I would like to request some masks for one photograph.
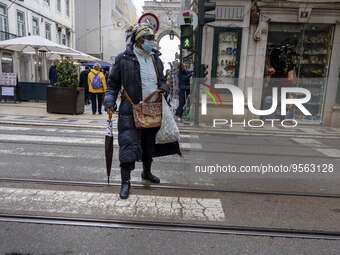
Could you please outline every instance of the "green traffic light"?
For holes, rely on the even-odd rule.
[[[190,40],[188,38],[184,40],[184,46],[185,48],[190,47]]]

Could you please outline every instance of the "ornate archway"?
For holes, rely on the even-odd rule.
[[[164,30],[159,33],[157,33],[156,41],[156,45],[158,49],[159,48],[159,44],[162,38],[166,36],[169,36],[170,32],[173,31],[174,31],[174,35],[178,38],[180,38],[180,37],[176,30]]]
[[[160,24],[159,29],[156,35],[156,44],[158,48],[159,42],[164,36],[169,35],[170,31],[174,31],[175,36],[179,38],[180,31],[177,25],[177,17],[181,10],[181,0],[170,0],[154,1],[156,0],[150,1],[144,1],[143,12],[146,13],[152,13],[158,17]]]

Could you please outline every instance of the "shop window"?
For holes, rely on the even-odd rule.
[[[237,28],[215,28],[214,33],[214,45],[213,49],[212,70],[212,77],[216,79],[216,83],[231,84],[238,85],[237,79],[239,75],[240,52],[241,50],[241,40],[242,30]]]
[[[311,100],[304,105],[312,115],[308,116],[303,115],[299,109],[291,107],[287,112],[286,117],[275,114],[269,118],[292,118],[302,120],[305,122],[321,122],[324,99],[326,80],[328,72],[331,45],[332,25],[324,24],[285,24],[271,23],[269,27],[265,74],[266,77],[263,92],[263,97],[262,108],[267,109],[271,106],[271,95],[272,87],[302,87],[307,89],[311,92],[312,96]],[[293,97],[297,95],[289,95]]]
[[[13,65],[13,60],[11,54],[7,53],[3,53],[1,58],[2,72],[5,73],[12,73],[14,72]]]

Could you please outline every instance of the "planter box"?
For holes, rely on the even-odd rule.
[[[47,89],[47,112],[50,113],[73,114],[80,114],[84,112],[85,91],[84,88],[66,88],[62,87],[48,86]]]

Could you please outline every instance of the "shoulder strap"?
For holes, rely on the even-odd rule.
[[[125,89],[124,90],[124,94],[127,99],[129,103],[133,104],[133,101],[132,100]]]
[[[144,102],[148,103],[154,96],[159,94],[163,92],[162,90],[158,89],[154,91],[147,96],[144,100]]]
[[[144,100],[144,102],[148,103],[154,96],[163,92],[162,90],[158,89],[148,95]],[[132,100],[125,89],[124,90],[124,94],[127,99],[129,103],[133,104],[133,101]]]

